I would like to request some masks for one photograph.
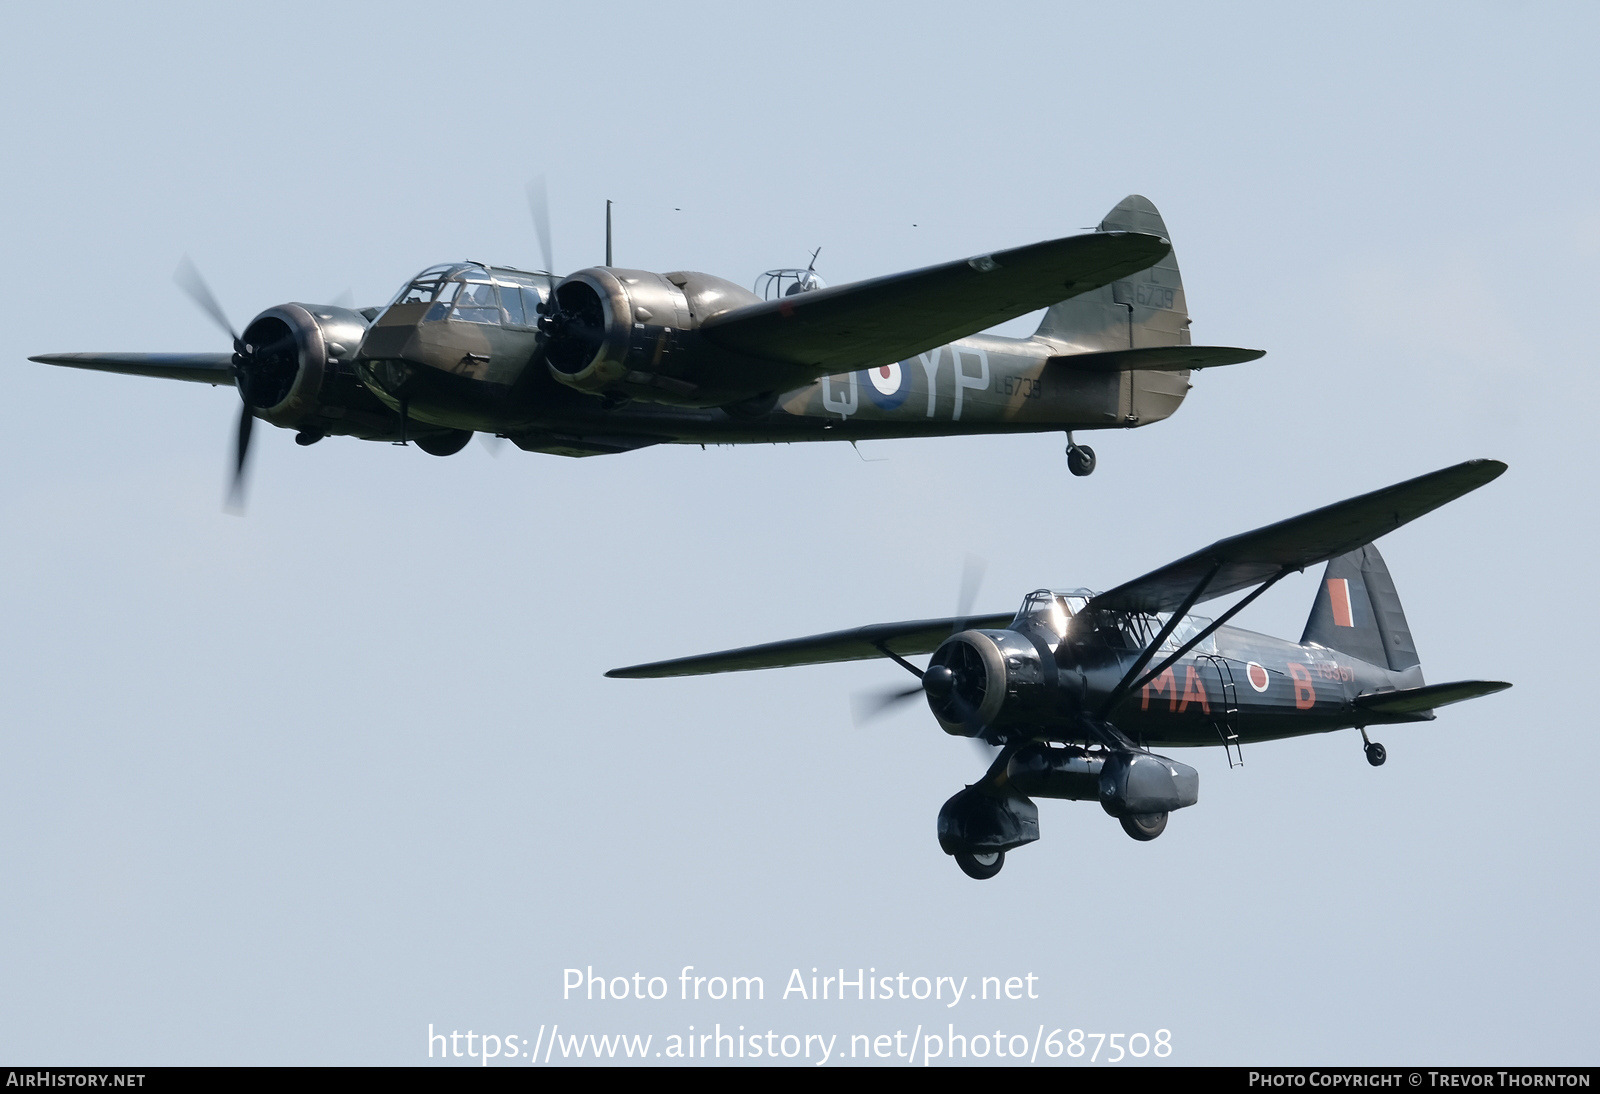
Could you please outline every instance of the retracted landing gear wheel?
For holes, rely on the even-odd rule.
[[[1375,767],[1383,765],[1386,760],[1386,750],[1382,744],[1375,742],[1371,742],[1365,746],[1366,757],[1369,764]]]
[[[1093,449],[1087,446],[1075,445],[1069,445],[1066,451],[1069,471],[1073,475],[1079,477],[1086,477],[1094,471],[1096,464],[1096,457]]]
[[[1135,840],[1144,841],[1154,840],[1163,833],[1168,821],[1168,812],[1161,813],[1131,814],[1119,818],[1121,825],[1126,833]]]
[[[969,877],[980,880],[986,880],[998,874],[1004,865],[1005,856],[1003,851],[989,852],[977,852],[957,851],[954,855],[957,865]]]
[[[442,434],[432,434],[416,438],[415,444],[427,454],[443,457],[458,453],[467,445],[473,434],[471,430],[452,430]]]

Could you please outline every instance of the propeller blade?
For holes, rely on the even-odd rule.
[[[884,714],[906,701],[922,694],[922,688],[919,684],[913,687],[902,689],[884,689],[854,693],[851,700],[853,719],[857,727]]]
[[[484,448],[493,458],[498,458],[503,450],[506,438],[497,434],[478,432],[477,437]]]
[[[231,512],[238,514],[243,512],[244,474],[252,433],[253,422],[255,417],[247,402],[242,405],[237,431],[235,464],[226,507]]]
[[[951,633],[958,633],[966,628],[966,621],[971,618],[975,601],[987,569],[986,560],[979,556],[968,554],[965,556],[957,609],[955,616],[958,622]]]
[[[541,254],[545,270],[553,274],[554,266],[549,217],[548,198],[545,178],[542,175],[527,184],[527,193],[530,211],[541,250]]]
[[[173,279],[213,321],[221,329],[229,335],[236,353],[240,351],[241,341],[205,280],[188,256],[183,256]]]

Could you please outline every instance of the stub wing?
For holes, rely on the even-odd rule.
[[[697,675],[879,658],[887,656],[886,650],[900,656],[931,653],[958,628],[994,628],[1006,626],[1014,619],[1014,612],[997,615],[922,620],[880,624],[706,654],[614,669],[604,675],[613,678],[654,678]]]
[[[1371,693],[1357,697],[1353,704],[1358,711],[1384,717],[1425,720],[1432,717],[1432,711],[1438,707],[1499,692],[1511,687],[1511,683],[1499,681],[1461,681],[1386,692]]]
[[[1356,549],[1495,479],[1507,469],[1503,462],[1481,459],[1468,461],[1223,540],[1093,598],[1087,608],[1143,612],[1171,611],[1181,607],[1208,573],[1216,569],[1196,603],[1261,584],[1286,571],[1302,569]]]
[[[32,356],[31,361],[76,368],[133,375],[148,376],[230,386],[235,384],[231,353],[112,353],[63,353]]]
[[[1153,265],[1172,249],[1161,235],[1115,230],[1068,237],[917,270],[753,304],[711,317],[700,328],[706,340],[729,351],[814,369],[819,376],[896,362],[1101,286]]]

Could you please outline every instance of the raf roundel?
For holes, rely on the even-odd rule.
[[[905,382],[905,372],[900,363],[897,362],[862,371],[862,375],[868,380],[868,392],[874,403],[879,407],[886,410],[892,410],[903,404],[909,394],[909,387]]]
[[[1247,678],[1252,688],[1258,693],[1265,692],[1268,688],[1270,680],[1266,669],[1258,663],[1252,661],[1247,664]]]

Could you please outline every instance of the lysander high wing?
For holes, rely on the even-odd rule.
[[[1067,237],[918,270],[795,295],[734,309],[707,319],[700,328],[706,340],[722,348],[747,355],[815,369],[821,375],[892,363],[1112,282],[1152,265],[1172,250],[1169,241],[1159,235],[1115,230]]]
[[[1272,580],[1281,574],[1314,565],[1353,550],[1497,478],[1507,466],[1493,459],[1468,461],[1223,540],[1093,598],[1086,608],[1150,613],[1175,610]]]
[[[805,665],[931,653],[959,627],[982,628],[1002,627],[1012,622],[1015,613],[886,623],[713,653],[614,669],[605,674],[612,678],[654,678],[695,675]]]
[[[32,356],[29,360],[37,362],[83,369],[232,386],[236,384],[231,353],[148,353],[110,352],[106,353],[63,353]]]

